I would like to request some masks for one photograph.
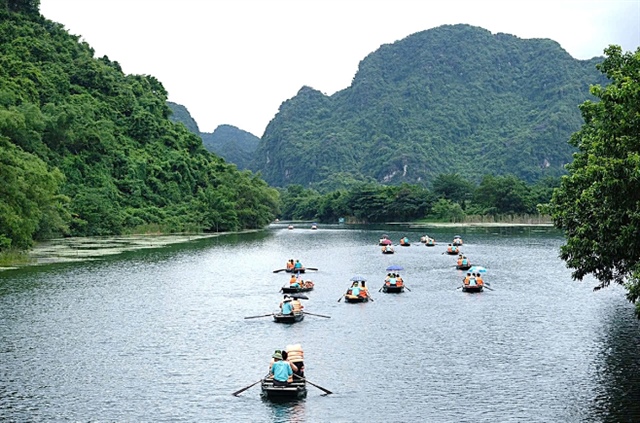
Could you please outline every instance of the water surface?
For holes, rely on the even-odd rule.
[[[640,359],[640,328],[620,286],[593,293],[594,281],[574,282],[557,253],[563,238],[555,231],[537,228],[467,228],[413,229],[400,226],[359,227],[329,226],[313,231],[302,226],[287,231],[286,225],[275,225],[263,232],[206,239],[155,250],[128,252],[98,261],[41,266],[0,273],[0,421],[112,421],[391,422],[412,421],[449,422],[632,422],[640,420]],[[311,386],[305,401],[277,405],[261,400],[258,385],[234,398],[231,393],[260,379],[266,372],[271,352],[293,342],[303,344],[309,380],[335,392],[327,397]],[[309,312],[332,316],[328,319],[310,316],[297,325],[278,325],[269,318],[243,319],[273,311],[282,297],[278,290],[288,279],[285,273],[272,273],[292,258],[319,270],[305,275],[317,284],[305,306]],[[488,269],[485,278],[494,290],[472,295],[458,290],[463,273],[455,269],[454,257],[443,254],[446,243],[457,233],[466,241],[462,249],[472,262]],[[364,304],[346,304],[339,300],[355,273],[367,277],[374,301]],[[378,293],[387,265],[403,265],[403,276],[410,291],[399,295]],[[383,232],[396,242],[406,234],[415,245],[396,248],[396,255],[382,255],[376,243]],[[427,232],[440,242],[431,249],[417,242]]]

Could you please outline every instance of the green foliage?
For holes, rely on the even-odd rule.
[[[70,34],[60,25],[25,12],[22,6],[7,12],[0,7],[0,125],[0,171],[4,185],[0,186],[0,251],[9,247],[27,248],[33,240],[62,235],[102,235],[132,232],[136,228],[161,228],[167,231],[221,231],[263,227],[278,214],[278,192],[256,176],[238,170],[204,149],[200,138],[181,125],[170,121],[171,110],[167,104],[167,93],[160,81],[149,75],[125,75],[118,64],[107,57],[94,58],[92,49]],[[27,7],[37,2],[9,2]]]
[[[549,40],[525,40],[467,25],[447,25],[415,34],[380,48],[363,59],[350,87],[329,96],[305,86],[295,96],[282,104],[276,116],[267,127],[250,168],[261,172],[266,181],[276,186],[299,184],[326,192],[336,189],[350,189],[355,185],[339,186],[334,175],[348,175],[350,180],[396,185],[403,183],[430,185],[440,174],[456,174],[468,181],[479,183],[484,175],[514,175],[530,184],[547,176],[557,177],[565,173],[564,165],[569,162],[575,149],[565,142],[582,123],[578,105],[591,97],[588,90],[590,84],[606,82],[595,68],[596,60],[582,61],[574,59],[556,43]]]
[[[444,198],[440,198],[433,206],[430,216],[439,221],[452,222],[461,222],[464,220],[465,214],[460,204]]]
[[[605,50],[606,58],[597,68],[612,82],[606,86],[593,86],[590,92],[601,100],[597,102],[586,101],[580,108],[585,122],[581,129],[572,136],[570,141],[578,150],[568,168],[569,175],[562,179],[561,186],[555,190],[551,204],[541,209],[551,214],[557,227],[565,232],[568,241],[561,247],[561,257],[573,271],[573,278],[580,280],[590,274],[600,281],[598,288],[607,286],[612,282],[625,285],[628,291],[628,299],[636,304],[637,314],[640,318],[640,240],[637,233],[640,228],[640,50],[623,54],[619,46],[611,46]]]

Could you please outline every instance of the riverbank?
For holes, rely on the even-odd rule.
[[[106,256],[120,254],[124,252],[145,249],[163,248],[170,245],[189,242],[197,240],[216,237],[229,234],[231,232],[218,232],[216,233],[190,234],[142,234],[101,237],[75,237],[56,239],[38,243],[28,252],[26,261],[7,266],[0,267],[0,271],[32,266],[55,263],[76,262],[99,259]],[[238,233],[254,232],[258,230],[246,230]]]

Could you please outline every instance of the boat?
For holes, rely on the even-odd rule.
[[[468,270],[473,266],[470,264],[466,264],[468,265],[456,265],[456,269],[459,270]]]
[[[317,230],[317,226],[318,225],[314,224],[311,226],[311,230]]]
[[[446,251],[446,254],[453,255],[458,255],[463,253],[454,245],[450,244],[449,244]]]
[[[280,323],[296,323],[302,321],[304,318],[304,314],[305,313],[301,312],[296,313],[294,312],[293,314],[289,314],[285,315],[281,313],[273,313],[273,318],[275,322]]]
[[[428,247],[432,247],[436,245],[436,243],[435,239],[431,238],[429,238],[429,239],[425,241],[425,246]]]
[[[404,285],[391,285],[385,282],[385,283],[382,288],[383,293],[400,293],[404,292]]]
[[[484,283],[481,278],[479,284],[476,279],[475,274],[474,275],[470,277],[468,276],[463,280],[462,289],[463,292],[479,292],[483,291],[484,285]]]
[[[366,281],[362,276],[355,276],[351,278],[352,284],[348,289],[344,296],[345,302],[352,303],[360,303],[369,301],[368,289],[365,285]],[[354,290],[358,291],[354,295]]]
[[[305,397],[307,393],[306,384],[306,379],[297,379],[288,383],[286,386],[277,386],[273,384],[273,378],[264,378],[261,383],[262,392],[262,396],[273,401],[283,401],[301,399]]]
[[[390,245],[393,243],[389,238],[387,235],[382,235],[382,236],[379,240],[379,246]]]
[[[402,237],[404,238],[401,238],[400,243],[401,246],[409,246],[412,244],[408,241],[410,240],[406,237]]]
[[[395,251],[391,245],[387,245],[382,248],[382,254],[394,254]]]
[[[293,225],[289,225],[288,228],[290,230],[294,229],[294,226]]]
[[[456,246],[460,246],[463,245],[463,241],[459,235],[455,235],[453,239],[452,244]]]
[[[474,283],[474,285],[468,284],[470,285],[463,284],[462,287],[462,291],[465,292],[479,292],[483,291],[483,285],[478,285]]]
[[[303,282],[303,286],[291,286],[291,284],[287,284],[282,287],[281,290],[284,294],[295,293],[308,292],[314,289],[314,284],[312,281],[308,280]]]

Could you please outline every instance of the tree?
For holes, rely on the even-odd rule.
[[[596,67],[611,81],[607,86],[591,86],[591,93],[598,98],[599,102],[588,101],[579,106],[585,123],[580,130],[573,134],[569,142],[578,149],[559,188],[555,190],[551,202],[540,209],[553,217],[555,226],[563,230],[567,239],[561,249],[560,256],[573,271],[571,276],[578,281],[591,274],[601,283],[593,289],[604,288],[612,282],[624,285],[627,290],[627,298],[636,304],[636,316],[640,318],[640,240],[638,233],[640,229],[640,49],[623,54],[619,46],[609,46],[605,51],[606,59]]]

